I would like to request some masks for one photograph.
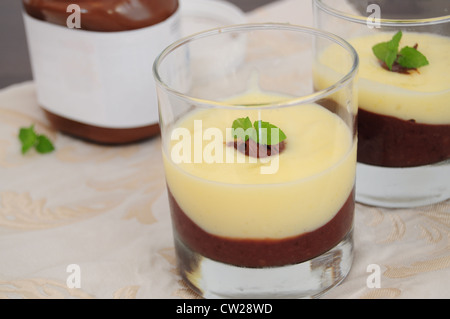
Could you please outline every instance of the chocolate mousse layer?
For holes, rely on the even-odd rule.
[[[191,220],[179,206],[169,189],[169,201],[171,209],[173,227],[176,237],[191,250],[210,259],[237,266],[254,268],[282,266],[304,262],[320,255],[337,245],[352,228],[354,212],[354,190],[350,195],[342,207],[330,221],[316,230],[299,235],[280,239],[241,239],[218,236],[206,232]],[[189,261],[183,256],[177,255],[182,268],[190,268]],[[176,247],[179,254],[183,249]]]
[[[417,123],[413,119],[409,120],[402,120],[394,117],[378,114],[359,108],[358,115],[358,162],[364,163],[370,165],[389,167],[412,167],[437,163],[450,158],[450,124],[444,125],[434,125]]]

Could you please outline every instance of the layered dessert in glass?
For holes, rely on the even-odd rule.
[[[315,5],[315,14],[316,26],[335,32],[348,40],[358,53],[360,60],[358,91],[359,108],[358,117],[358,173],[356,199],[362,203],[388,207],[407,207],[431,204],[450,198],[450,89],[450,61],[448,53],[450,49],[450,16],[418,18],[420,14],[427,14],[426,10],[408,14],[413,14],[409,20],[404,12],[401,19],[394,19],[395,15],[389,15],[391,7],[386,2],[380,1],[381,17],[377,20],[372,20],[355,11],[358,6],[352,1],[338,1],[316,0]],[[340,58],[331,49],[322,56],[322,62],[330,71],[334,69]],[[382,45],[386,48],[394,43],[396,48],[377,56],[378,50]],[[321,74],[324,84],[329,76],[325,72]],[[440,1],[435,3],[434,9],[445,4]],[[393,64],[386,65],[385,57]]]
[[[194,136],[194,121],[202,121],[202,131],[218,128],[228,142],[222,143],[220,151],[223,155],[221,161],[209,163],[205,158],[201,163],[192,162],[175,164],[170,158],[177,151],[178,140],[167,150],[164,159],[174,230],[179,241],[203,256],[220,262],[243,267],[273,267],[299,263],[316,257],[338,244],[352,228],[356,149],[353,143],[352,133],[340,118],[319,105],[312,104],[282,110],[248,110],[231,111],[224,109],[198,112],[182,120],[175,129],[185,128]],[[277,125],[288,136],[279,152],[273,155],[255,157],[251,150],[244,151],[234,146],[234,139],[226,133],[235,118],[261,118]],[[211,142],[205,140],[201,152],[205,155]],[[191,154],[195,154],[194,143],[191,143]],[[270,174],[262,174],[263,169],[271,170]]]
[[[252,24],[211,30],[179,41],[165,50],[155,63],[155,73],[160,103],[163,157],[175,246],[180,274],[187,284],[202,296],[209,298],[233,298],[318,297],[342,281],[350,269],[353,257],[353,228],[356,158],[355,102],[352,87],[358,64],[355,52],[346,42],[329,34],[323,35],[318,30],[278,24]],[[326,89],[316,93],[313,84],[313,71],[316,50],[331,45],[338,45],[344,53],[341,65],[348,71]],[[218,60],[207,68],[193,64],[207,51]],[[227,54],[219,53],[223,48],[229,48]],[[333,108],[324,102],[333,100]]]

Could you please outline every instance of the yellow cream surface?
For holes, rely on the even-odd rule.
[[[258,109],[250,107],[243,109],[212,109],[193,112],[179,121],[173,131],[170,143],[164,147],[164,160],[167,183],[175,199],[185,213],[198,225],[207,232],[221,236],[237,238],[281,238],[296,235],[317,229],[333,218],[348,198],[354,185],[356,158],[355,142],[350,130],[340,118],[319,105],[311,104],[298,107],[271,109]],[[280,155],[262,159],[251,158],[226,145],[224,139],[231,140],[231,133],[226,129],[231,127],[234,119],[248,116],[253,121],[260,120],[267,121],[281,128],[286,135],[286,148]],[[257,103],[265,99],[259,95],[244,98]],[[179,158],[185,151],[191,154],[189,161],[181,162]],[[212,163],[207,157],[211,154],[219,154]],[[203,154],[203,159],[194,163],[195,155]],[[199,149],[199,136],[204,136]],[[180,130],[186,135],[178,134]],[[185,140],[190,135],[190,141]]]
[[[377,43],[389,41],[394,33],[378,33],[373,35],[360,37],[349,40],[358,53],[360,61],[358,89],[359,106],[365,110],[380,114],[392,116],[405,120],[413,119],[417,122],[429,124],[450,124],[450,38],[446,37],[422,33],[404,32],[398,49],[408,46],[413,47],[417,42],[419,51],[427,57],[429,65],[420,68],[416,71],[411,71],[407,75],[389,71],[382,68],[372,51],[372,47]],[[315,73],[315,85],[320,89],[327,87],[336,79],[336,71],[344,57],[341,50],[337,50],[336,47],[329,47],[322,55]]]

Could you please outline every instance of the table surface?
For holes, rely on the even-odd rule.
[[[5,83],[17,83],[0,91],[0,298],[199,298],[182,281],[177,271],[164,175],[161,157],[159,137],[131,145],[112,147],[91,144],[59,133],[51,127],[37,104],[35,88],[33,81],[23,82],[22,74],[13,70]],[[355,244],[353,266],[347,278],[322,298],[450,298],[450,201],[412,209],[389,209],[356,204],[354,236]],[[311,25],[311,9],[308,1],[281,0],[247,11],[248,22],[275,21]],[[17,135],[19,128],[35,123],[36,130],[50,137],[57,148],[53,153],[42,155],[32,151],[22,156]],[[18,44],[7,49],[17,53],[22,50]],[[2,15],[5,4],[2,0],[0,10]]]

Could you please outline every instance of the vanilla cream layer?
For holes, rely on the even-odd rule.
[[[399,50],[405,46],[413,47],[417,42],[419,51],[427,57],[429,65],[419,68],[418,72],[412,71],[407,75],[385,70],[380,65],[371,48],[377,43],[389,41],[394,33],[381,33],[352,39],[349,41],[354,47],[358,53],[360,61],[358,86],[359,92],[359,106],[365,110],[380,114],[392,116],[405,120],[413,119],[417,122],[429,124],[450,124],[450,38],[428,34],[404,32],[399,46]],[[318,89],[326,88],[336,81],[338,69],[345,57],[340,49],[331,46],[320,58],[320,65],[316,68],[315,82]]]
[[[331,220],[349,197],[355,181],[356,152],[351,132],[340,118],[320,106],[312,104],[294,108],[257,110],[253,108],[232,110],[228,109],[214,109],[195,112],[180,121],[173,133],[179,131],[180,128],[191,135],[190,143],[191,163],[174,164],[174,158],[178,161],[179,146],[186,141],[177,134],[178,140],[173,140],[164,153],[164,160],[167,183],[174,197],[181,208],[194,222],[207,232],[221,236],[240,238],[279,238],[291,236],[314,230]],[[278,156],[271,157],[271,161],[251,158],[224,144],[220,136],[216,135],[209,140],[204,140],[200,149],[207,155],[214,146],[218,152],[223,152],[222,162],[206,163],[205,159],[200,163],[193,163],[196,144],[193,140],[213,127],[223,134],[223,138],[231,140],[225,128],[230,128],[235,119],[247,116],[253,121],[258,120],[268,121],[282,129],[287,136],[285,150]],[[263,167],[273,173],[262,174]],[[201,131],[196,121],[202,122]]]

